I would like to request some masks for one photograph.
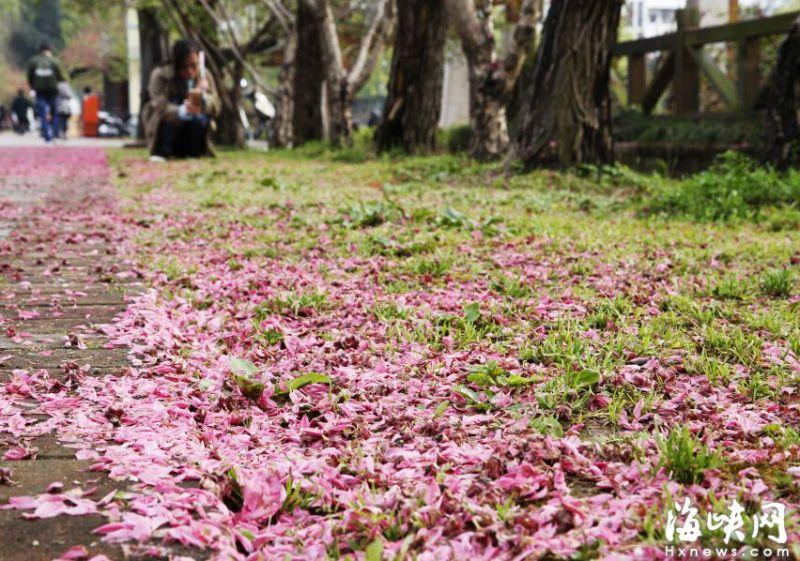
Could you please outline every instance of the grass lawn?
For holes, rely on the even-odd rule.
[[[112,167],[136,232],[130,250],[157,291],[134,307],[128,328],[135,324],[144,356],[178,364],[191,375],[209,413],[204,422],[220,466],[220,496],[235,513],[253,512],[253,489],[277,478],[284,491],[269,519],[240,516],[239,540],[273,553],[339,559],[366,552],[366,559],[461,559],[591,558],[640,554],[652,559],[662,554],[667,509],[686,496],[705,514],[734,499],[743,505],[748,528],[765,503],[778,501],[795,514],[800,500],[800,237],[795,178],[785,179],[733,159],[716,170],[681,183],[613,168],[505,176],[499,166],[482,166],[456,156],[364,160],[357,151],[332,153],[314,147],[297,152],[225,153],[215,160],[147,164],[141,153],[112,152]],[[786,516],[790,544],[800,537],[796,515]],[[707,533],[702,545],[721,545],[722,534]],[[764,533],[749,542],[770,545]]]

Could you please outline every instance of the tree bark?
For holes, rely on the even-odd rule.
[[[612,163],[614,158],[611,131],[611,102],[609,88],[611,52],[616,39],[623,0],[563,0],[552,3],[546,20],[530,86],[523,103],[520,129],[515,139],[514,154],[528,167],[541,163],[568,166],[584,163],[603,164]]]
[[[436,150],[436,136],[441,110],[444,62],[444,48],[448,30],[448,24],[444,0],[404,0],[398,4],[398,27],[393,54],[387,99],[384,107],[382,122],[377,131],[375,139],[379,151],[385,151],[399,147],[408,153],[422,153]]]
[[[298,43],[296,19],[292,11],[285,6],[280,0],[264,0],[267,6],[282,28],[286,37],[284,48],[282,66],[278,81],[278,89],[276,95],[276,116],[272,128],[270,140],[275,147],[292,147],[294,143],[294,98],[295,94],[294,85],[296,77],[296,58]]]
[[[141,68],[141,81],[140,102],[142,108],[149,100],[148,86],[150,74],[155,67],[169,59],[169,50],[168,33],[161,27],[156,8],[144,8],[138,10]],[[144,125],[141,119],[137,127],[137,139],[144,140]]]
[[[325,79],[328,116],[328,139],[334,146],[351,145],[353,128],[352,117],[352,106],[354,98],[367,81],[378,61],[393,27],[393,0],[376,0],[365,31],[361,38],[354,64],[349,70],[345,68],[344,60],[332,7],[328,0],[300,0],[315,15]]]
[[[509,141],[506,109],[534,36],[534,27],[542,9],[542,0],[524,0],[520,3],[518,20],[513,31],[513,37],[504,61],[499,61],[495,43],[494,24],[492,15],[478,15],[478,7],[485,11],[482,0],[446,0],[448,12],[461,39],[462,47],[468,63],[470,94],[470,125],[472,130],[470,152],[473,158],[486,161],[499,159],[507,152]]]
[[[300,1],[297,7],[296,31],[297,35],[297,48],[295,56],[295,67],[293,87],[295,93],[294,100],[293,125],[294,131],[294,145],[300,145],[308,141],[321,140],[323,136],[322,90],[324,83],[324,73],[320,43],[320,34],[313,11],[304,2]]]
[[[782,170],[800,164],[800,124],[798,120],[798,103],[797,96],[798,78],[800,71],[800,17],[793,25],[779,50],[777,63],[768,83],[765,100],[765,131],[766,135],[764,160]]]
[[[228,88],[224,83],[218,83],[218,93],[221,105],[221,109],[214,141],[222,145],[240,147],[244,147],[246,143],[245,131],[240,112],[242,105],[242,95],[240,82],[244,74],[244,66],[236,60],[230,69],[231,83]]]

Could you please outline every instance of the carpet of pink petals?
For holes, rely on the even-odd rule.
[[[126,497],[78,498],[58,492],[12,499],[11,505],[34,517],[103,512],[110,522],[95,531],[105,540],[116,542],[180,543],[219,560],[328,559],[338,555],[364,559],[366,545],[381,539],[385,559],[412,558],[419,561],[539,559],[547,554],[564,559],[599,541],[598,558],[611,560],[663,558],[663,548],[643,535],[646,519],[661,528],[670,495],[704,503],[710,494],[722,499],[736,497],[757,503],[780,498],[794,512],[799,503],[763,481],[760,469],[771,464],[800,478],[797,451],[780,451],[762,430],[767,425],[799,426],[800,408],[797,398],[753,404],[729,387],[717,387],[683,369],[680,358],[638,360],[604,374],[591,407],[601,411],[606,404],[605,391],[626,382],[647,394],[658,386],[664,394],[645,415],[639,406],[625,413],[615,443],[596,437],[591,426],[568,423],[563,437],[543,436],[530,426],[537,407],[533,390],[498,390],[488,411],[474,411],[455,390],[474,367],[492,360],[513,374],[553,376],[551,368],[521,363],[515,350],[527,341],[515,340],[505,355],[482,343],[461,350],[446,339],[441,351],[423,342],[396,342],[370,310],[377,303],[391,302],[422,313],[460,313],[463,302],[478,301],[486,310],[503,302],[482,277],[400,294],[389,294],[377,280],[386,257],[338,256],[325,239],[292,259],[244,257],[259,231],[232,219],[210,229],[202,227],[214,219],[214,208],[198,210],[174,191],[164,185],[137,195],[151,216],[131,215],[110,204],[77,219],[114,228],[113,238],[126,239],[125,252],[144,263],[175,255],[189,272],[179,280],[143,270],[149,289],[132,299],[124,315],[102,329],[114,345],[129,347],[132,367],[103,377],[77,376],[77,386],[55,385],[46,371],[18,371],[0,390],[0,430],[19,439],[5,459],[24,458],[30,438],[53,431],[66,442],[81,445],[77,458],[94,460],[93,468],[135,485]],[[686,423],[722,454],[728,466],[709,472],[701,485],[681,486],[660,467],[655,434]],[[461,249],[466,260],[475,250],[488,251],[497,268],[517,273],[535,288],[572,274],[561,259],[540,250],[548,240],[477,240]],[[653,303],[651,314],[658,314],[658,297],[673,290],[669,272],[604,262],[602,255],[589,255],[597,266],[592,274],[578,280],[611,297],[620,293]],[[16,178],[58,176],[67,183],[108,173],[105,159],[96,153],[55,150],[45,158],[4,153],[0,164]],[[257,343],[253,320],[258,305],[289,290],[327,293],[330,305],[324,309],[270,314],[259,327],[282,334],[282,344]],[[529,312],[540,319],[586,315],[586,303],[566,291],[562,298],[533,297]],[[257,400],[247,398],[231,380],[231,359],[253,362],[266,389]],[[309,371],[328,375],[331,384],[310,384],[286,394],[286,381]],[[800,366],[793,356],[774,348],[774,361],[798,375]],[[35,424],[27,415],[32,400],[48,419]],[[276,229],[292,229],[290,217],[275,213]],[[75,220],[44,204],[53,221]],[[642,435],[635,455],[625,436]],[[6,255],[22,240],[0,240]],[[2,203],[2,213],[15,213],[13,203]],[[198,232],[198,237],[171,235],[175,232]],[[800,539],[794,526],[789,541]],[[136,244],[144,233],[150,244]],[[496,317],[500,326],[513,319]]]

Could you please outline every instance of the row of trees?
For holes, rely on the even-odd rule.
[[[457,36],[466,57],[469,75],[471,154],[482,161],[515,156],[530,166],[546,160],[559,163],[606,162],[612,160],[609,84],[611,53],[624,0],[563,0],[551,3],[538,49],[534,50],[535,27],[542,19],[542,0],[219,0],[201,0],[188,4],[179,0],[161,0],[159,7],[182,33],[199,41],[208,54],[209,68],[223,96],[223,136],[227,142],[241,142],[242,133],[237,116],[240,99],[239,81],[246,74],[272,94],[279,105],[273,140],[280,147],[322,138],[338,146],[351,144],[353,130],[352,103],[369,79],[385,50],[391,48],[391,67],[382,119],[374,137],[378,149],[419,153],[434,150],[440,111],[447,38]],[[277,90],[262,86],[254,59],[282,56]],[[507,109],[516,94],[518,131],[512,139],[509,134]],[[504,14],[506,43],[500,48],[496,24]],[[144,21],[153,21],[152,4],[141,14]],[[256,23],[247,26],[242,14],[247,14]]]

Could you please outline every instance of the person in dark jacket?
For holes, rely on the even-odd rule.
[[[19,134],[23,134],[29,131],[30,125],[28,117],[28,111],[33,107],[30,101],[25,95],[22,89],[19,89],[16,97],[12,100],[11,107],[11,111],[14,123],[14,131]]]
[[[65,75],[58,60],[53,56],[52,49],[49,43],[43,42],[38,55],[34,56],[28,64],[27,77],[30,87],[36,92],[36,112],[41,121],[42,135],[46,142],[50,143],[59,130],[57,109],[58,87],[59,83],[66,80]]]
[[[180,158],[213,155],[209,137],[219,110],[219,102],[213,82],[206,79],[199,45],[191,40],[182,39],[175,43],[172,50],[172,64],[162,66],[155,69],[150,76],[148,89],[150,100],[142,111],[145,133],[151,155],[151,161],[163,161],[168,158]]]

